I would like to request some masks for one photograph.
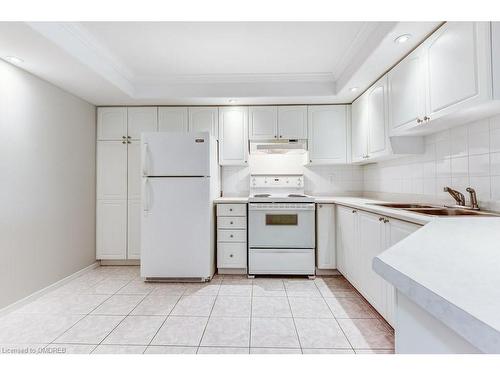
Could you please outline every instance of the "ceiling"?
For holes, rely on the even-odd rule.
[[[230,98],[238,104],[301,103],[349,103],[387,70],[416,46],[441,23],[435,22],[84,22],[80,23],[38,22],[34,23],[0,22],[0,58],[16,56],[24,60],[18,66],[96,105],[187,104],[227,104]],[[411,40],[403,44],[394,43],[394,39],[401,34],[412,34]],[[351,92],[351,87],[359,87],[358,92]]]

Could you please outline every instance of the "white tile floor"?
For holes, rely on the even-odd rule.
[[[108,266],[95,269],[48,294],[0,318],[0,354],[14,351],[56,353],[155,353],[159,354],[176,353],[197,354],[232,353],[277,353],[288,354],[337,353],[392,353],[394,346],[393,330],[386,323],[343,277],[318,277],[315,281],[302,278],[257,278],[253,280],[238,276],[217,276],[209,283],[144,283],[139,276],[139,268],[130,266]]]

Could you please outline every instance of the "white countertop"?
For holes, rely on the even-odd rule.
[[[406,211],[398,209],[394,209],[372,205],[372,203],[381,203],[384,201],[380,201],[366,198],[338,196],[314,196],[316,203],[332,203],[351,207],[391,217],[397,219],[403,220],[423,225],[435,219],[435,217],[428,216],[420,214],[416,214]],[[214,200],[214,204],[225,203],[248,203],[248,197],[221,197]]]
[[[483,352],[492,353],[500,353],[500,218],[476,218],[442,218],[436,219],[375,258],[373,265],[375,271],[413,301],[460,335]]]

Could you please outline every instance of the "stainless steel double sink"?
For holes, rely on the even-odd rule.
[[[414,203],[370,203],[373,205],[390,208],[401,209],[410,212],[422,214],[432,216],[490,216],[495,217],[500,216],[497,214],[480,211],[465,208],[458,208],[438,206]]]

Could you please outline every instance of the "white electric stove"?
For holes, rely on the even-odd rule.
[[[315,272],[315,207],[314,198],[304,194],[304,175],[252,175],[250,179],[249,217],[248,221],[249,239],[249,275],[265,274],[270,275],[302,275],[313,276]]]

